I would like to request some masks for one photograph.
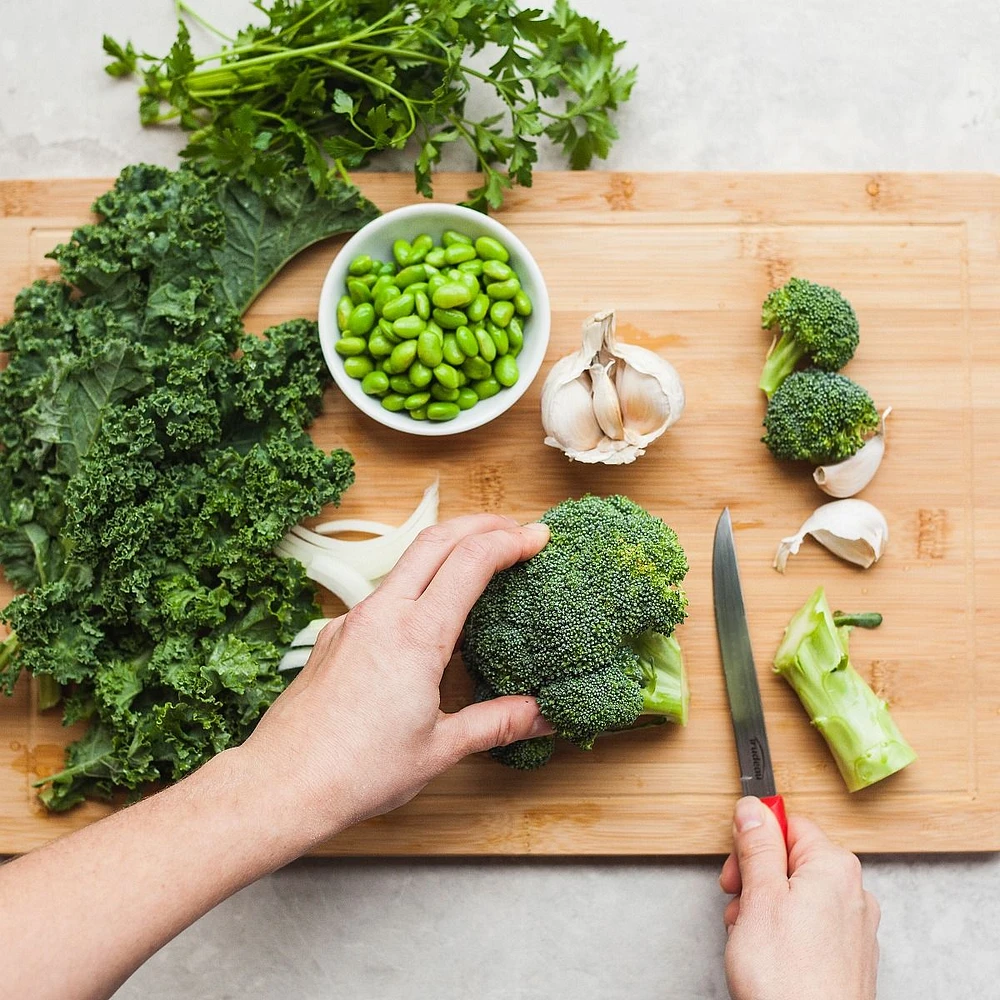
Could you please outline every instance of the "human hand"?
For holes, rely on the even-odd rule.
[[[296,811],[304,849],[355,822],[391,810],[412,798],[428,781],[470,753],[552,732],[532,698],[512,696],[475,704],[449,715],[440,710],[440,681],[471,608],[494,573],[537,553],[548,540],[548,528],[540,524],[519,525],[509,518],[477,514],[444,522],[422,532],[373,595],[324,629],[306,666],[260,720],[253,734],[240,749],[250,773],[267,775],[267,787],[283,789],[283,808]]]
[[[734,822],[734,850],[723,866],[719,881],[724,891],[735,895],[723,913],[728,936],[725,958],[727,979],[733,1000],[875,1000],[878,957],[877,930],[881,914],[876,899],[863,888],[861,866],[856,856],[832,843],[814,822],[790,816],[787,849],[775,817],[757,798],[744,798],[737,804]]]

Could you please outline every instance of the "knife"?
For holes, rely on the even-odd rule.
[[[713,580],[714,602],[718,636],[740,768],[743,796],[757,796],[775,814],[787,842],[787,821],[783,799],[777,794],[765,726],[761,699],[753,657],[740,581],[729,507],[723,510],[716,528],[713,552]]]

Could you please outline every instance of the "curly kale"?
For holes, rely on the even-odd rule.
[[[14,632],[0,646],[0,689],[10,692],[23,671],[41,680],[51,702],[61,701],[66,723],[90,720],[88,734],[67,750],[65,771],[48,779],[41,798],[51,809],[184,775],[221,750],[242,741],[285,684],[276,667],[292,636],[315,615],[315,591],[299,564],[273,555],[273,547],[291,525],[338,500],[353,478],[353,460],[344,450],[327,454],[314,446],[305,429],[319,411],[326,378],[314,322],[293,319],[256,337],[245,334],[240,314],[283,260],[314,239],[367,222],[375,210],[346,186],[319,197],[303,174],[292,172],[264,194],[200,170],[131,166],[94,205],[102,220],[75,230],[71,242],[52,251],[66,282],[36,282],[17,295],[13,317],[0,327],[0,346],[10,361],[0,376],[0,558],[7,580],[22,590],[0,615]]]
[[[536,557],[495,575],[466,621],[462,653],[466,666],[476,682],[478,701],[499,695],[528,694],[536,696],[541,711],[560,736],[587,750],[602,733],[630,728],[644,714],[686,722],[688,699],[680,648],[670,634],[686,617],[686,597],[681,585],[689,564],[673,530],[626,497],[587,497],[558,504],[541,518],[550,527],[551,540]],[[553,751],[551,739],[541,738],[498,749],[493,755],[503,763],[526,770],[542,765]]]

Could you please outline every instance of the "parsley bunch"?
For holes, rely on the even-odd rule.
[[[140,116],[144,125],[173,121],[192,133],[183,155],[255,184],[280,176],[290,160],[305,167],[315,187],[322,192],[336,175],[369,163],[373,154],[414,144],[416,189],[425,196],[432,195],[431,173],[447,143],[464,142],[473,150],[484,183],[469,192],[469,204],[482,210],[499,206],[512,184],[530,186],[540,135],[561,146],[572,168],[585,169],[595,156],[605,158],[618,135],[610,116],[630,95],[636,72],[616,63],[624,43],[559,0],[548,15],[537,9],[522,10],[511,0],[275,0],[270,6],[254,3],[268,18],[265,26],[249,25],[230,40],[181,3],[180,9],[227,42],[216,54],[196,58],[185,23],[166,57],[142,54],[105,36],[104,49],[114,59],[105,69],[115,77],[141,71]],[[466,101],[472,81],[479,81],[494,92],[500,109],[478,121],[466,113]],[[484,50],[497,56],[485,72],[470,63],[470,57]]]

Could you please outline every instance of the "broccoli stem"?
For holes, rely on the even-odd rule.
[[[680,645],[674,636],[665,636],[654,631],[646,631],[630,642],[640,664],[643,702],[642,714],[660,716],[683,725],[687,724],[689,708],[689,690]]]
[[[900,770],[915,760],[916,756],[889,714],[887,703],[879,699],[850,663],[848,646],[850,626],[837,627],[821,586],[791,620],[774,660],[774,668],[794,689],[813,723],[825,738],[848,788],[852,792],[871,785]]]
[[[800,340],[788,333],[783,333],[767,356],[759,383],[759,388],[764,391],[769,400],[782,383],[796,368],[806,354],[806,349]]]

